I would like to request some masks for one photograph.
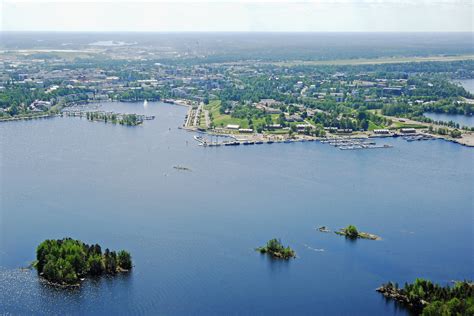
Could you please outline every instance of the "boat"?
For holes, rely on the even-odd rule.
[[[224,144],[226,146],[236,146],[241,144],[238,142],[229,142]]]
[[[194,139],[199,142],[204,142],[204,141],[203,137],[199,136],[194,136]]]
[[[263,141],[256,141],[255,144],[263,144]]]

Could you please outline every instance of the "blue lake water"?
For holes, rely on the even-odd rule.
[[[423,114],[423,115],[436,121],[442,121],[447,122],[452,121],[456,123],[460,124],[461,128],[463,126],[474,127],[474,116],[470,116],[458,114],[438,113],[433,113],[427,112]],[[456,80],[456,82],[463,86],[468,92],[474,93],[474,79],[465,79],[463,80]]]
[[[127,127],[72,118],[57,118],[0,124],[1,165],[0,260],[0,313],[27,314],[296,314],[406,315],[406,311],[387,301],[374,289],[390,279],[401,284],[422,276],[444,284],[453,280],[474,278],[473,211],[474,153],[472,149],[445,141],[407,142],[401,139],[387,139],[379,142],[394,145],[392,149],[343,151],[321,143],[300,143],[211,148],[199,148],[189,132],[177,129],[184,119],[186,108],[157,103],[147,105],[110,103],[104,107],[121,112],[156,114],[157,118],[137,127]],[[114,249],[124,248],[132,252],[135,268],[129,275],[85,281],[81,289],[61,290],[42,284],[34,272],[19,271],[35,258],[35,248],[44,239],[67,236]],[[299,258],[286,262],[272,260],[252,250],[276,236],[296,250]],[[314,229],[318,224],[337,229],[354,223],[360,230],[382,235],[383,241],[349,241],[332,233],[320,233]],[[188,166],[192,171],[174,170],[173,165]]]
[[[469,116],[460,114],[456,114],[438,113],[427,112],[423,114],[423,115],[436,121],[442,121],[447,122],[452,121],[459,124],[461,128],[463,126],[474,127],[474,116]]]
[[[474,79],[465,79],[461,80],[457,80],[466,90],[472,93],[474,93]]]

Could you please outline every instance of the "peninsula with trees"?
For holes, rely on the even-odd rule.
[[[410,284],[405,284],[403,288],[399,288],[397,283],[389,282],[376,289],[387,298],[394,300],[408,308],[416,315],[474,315],[474,283],[471,281],[464,281],[456,282],[453,287],[445,286],[444,287],[427,280],[421,279],[416,279],[414,283]]]
[[[270,240],[269,240],[266,245],[262,247],[256,248],[256,251],[258,251],[263,254],[270,254],[272,257],[286,260],[297,257],[295,251],[288,246],[286,247],[282,244],[281,240],[275,238]]]
[[[126,272],[132,269],[132,262],[131,255],[127,251],[123,250],[117,252],[106,249],[103,253],[101,246],[97,244],[93,245],[86,244],[81,241],[67,238],[55,240],[45,240],[37,247],[36,254],[36,260],[34,263],[39,275],[54,285],[69,286],[79,285],[80,281],[87,277],[106,275],[114,275],[121,272]]]

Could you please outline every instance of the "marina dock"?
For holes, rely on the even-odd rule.
[[[231,140],[221,141],[216,141],[210,140],[201,136],[194,136],[194,139],[198,142],[199,146],[208,147],[233,146],[244,146],[257,145],[279,143],[286,143],[309,142],[319,141],[324,144],[328,144],[343,150],[370,149],[386,148],[390,148],[393,146],[387,144],[381,145],[377,145],[374,141],[365,139],[331,139],[327,140],[305,139],[291,139],[269,140],[240,140],[235,138]]]
[[[338,148],[341,150],[351,150],[366,149],[389,148],[394,147],[386,144],[384,145],[377,145],[375,141],[364,138],[339,138],[337,139],[333,139],[321,141],[321,143],[325,143]]]

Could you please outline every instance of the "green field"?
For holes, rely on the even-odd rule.
[[[372,131],[376,129],[383,129],[386,127],[384,126],[375,124],[374,122],[370,121],[369,122],[368,130],[371,131]]]
[[[226,114],[220,114],[220,108],[221,100],[212,100],[209,104],[205,106],[205,109],[209,110],[211,115],[212,125],[217,128],[225,128],[227,125],[232,124],[238,125],[242,128],[249,128],[248,119],[234,118],[230,116],[232,115]],[[257,126],[259,124],[265,124],[264,118],[254,118],[253,121],[254,126]],[[278,121],[278,114],[272,114],[271,116],[274,123]]]
[[[202,111],[200,116],[199,127],[200,128],[205,129],[206,127],[206,122],[205,118],[204,111]]]
[[[427,126],[420,124],[403,123],[401,122],[394,122],[393,125],[392,129],[395,128],[397,129],[402,128],[409,128],[422,129],[426,129],[427,127]]]
[[[273,135],[285,135],[289,133],[289,130],[287,129],[275,129],[277,130],[265,131],[264,130],[264,134]]]

